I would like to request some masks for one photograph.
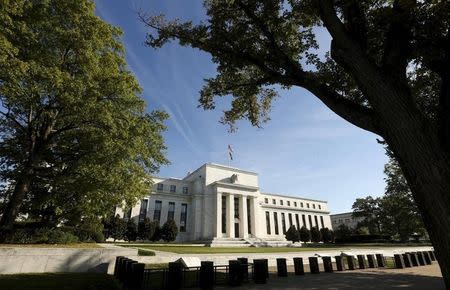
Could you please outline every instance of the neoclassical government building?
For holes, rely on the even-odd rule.
[[[159,221],[161,225],[169,219],[174,219],[179,229],[177,241],[200,241],[217,245],[236,245],[240,243],[250,245],[281,245],[286,243],[284,234],[291,225],[298,227],[305,226],[309,228],[316,226],[320,228],[332,228],[327,202],[325,201],[262,192],[259,186],[257,173],[217,164],[206,163],[182,179],[170,178],[154,178],[154,185],[149,195],[125,213],[119,208],[115,212],[126,218],[131,218],[137,221],[147,218]]]

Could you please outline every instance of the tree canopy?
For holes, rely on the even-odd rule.
[[[446,285],[450,289],[450,69],[450,1],[380,0],[205,0],[206,20],[196,24],[191,21],[167,20],[162,16],[141,14],[141,18],[150,30],[147,37],[147,44],[157,49],[174,38],[181,44],[208,52],[217,66],[217,76],[208,79],[200,94],[200,107],[214,110],[217,97],[232,97],[231,105],[220,120],[233,128],[237,120],[246,119],[258,127],[268,120],[272,100],[278,96],[277,86],[287,89],[293,86],[301,87],[309,91],[337,114],[354,125],[381,136],[392,150],[404,173],[436,249]],[[317,27],[324,27],[332,37],[329,51],[324,57],[319,53],[316,32]]]
[[[140,96],[141,88],[125,62],[124,49],[120,39],[121,31],[105,22],[94,14],[94,4],[91,0],[45,1],[7,0],[0,3],[0,181],[3,187],[0,193],[0,199],[4,204],[1,225],[10,227],[19,213],[27,213],[30,217],[60,221],[79,219],[83,216],[104,216],[124,201],[131,205],[147,193],[151,182],[151,174],[156,172],[160,165],[167,163],[162,133],[165,129],[164,121],[167,117],[166,113],[159,111],[146,112],[146,105]]]

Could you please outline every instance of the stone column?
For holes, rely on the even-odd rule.
[[[250,211],[251,227],[252,235],[255,237],[259,237],[260,235],[260,229],[258,225],[265,224],[265,222],[264,223],[262,222],[257,223],[258,219],[257,202],[257,198],[252,196],[251,196],[249,200],[250,204]],[[264,218],[264,222],[265,220],[265,212],[263,218]],[[266,228],[263,229],[266,230]]]
[[[226,197],[226,206],[227,210],[226,219],[226,229],[227,237],[232,238],[236,237],[235,236],[234,229],[234,195],[232,194],[228,194]]]
[[[222,237],[222,193],[218,192],[217,191],[216,200],[216,237]]]
[[[238,198],[240,199],[239,206],[239,219],[240,223],[239,230],[240,230],[239,237],[242,238],[247,238],[248,236],[248,223],[247,218],[248,220],[247,213],[247,197],[243,195],[242,195]]]

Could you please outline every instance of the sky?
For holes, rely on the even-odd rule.
[[[257,172],[261,191],[328,201],[331,213],[350,211],[355,198],[368,196],[382,196],[385,187],[383,169],[387,160],[383,147],[376,142],[378,136],[358,128],[336,115],[311,94],[300,88],[280,91],[280,97],[274,101],[270,121],[260,129],[251,126],[248,121],[239,121],[237,133],[228,133],[228,127],[219,123],[223,109],[229,108],[231,97],[219,101],[218,110],[208,111],[198,108],[199,92],[206,78],[215,77],[216,71],[210,55],[195,49],[180,46],[174,41],[157,50],[146,46],[144,42],[148,30],[138,18],[137,11],[143,11],[153,15],[164,14],[170,19],[178,18],[198,22],[206,17],[202,1],[158,0],[96,0],[96,14],[109,23],[121,28],[123,32],[122,40],[126,49],[126,57],[130,70],[134,73],[143,89],[142,97],[147,101],[148,110],[165,110],[170,116],[164,136],[167,147],[167,157],[172,164],[161,168],[159,176],[181,178],[208,161]],[[321,52],[328,50],[330,38],[326,32],[318,30],[318,36]],[[229,160],[227,145],[232,146],[234,152],[233,161]]]

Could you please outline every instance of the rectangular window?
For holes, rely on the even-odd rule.
[[[221,228],[222,232],[222,233],[226,233],[226,197],[224,196],[222,196],[222,230]]]
[[[235,218],[239,218],[239,198],[236,198],[235,196],[234,201],[234,216]]]
[[[321,227],[324,228],[324,225],[323,216],[320,216]]]
[[[268,211],[266,211],[266,230],[268,235],[272,234],[271,233],[270,224],[270,215]]]
[[[266,198],[264,199],[266,204],[268,204],[269,203],[268,198]]]
[[[141,201],[140,211],[139,216],[139,220],[140,222],[144,221],[147,216],[148,199],[145,199]]]
[[[300,202],[300,207],[304,208],[302,207],[304,207],[303,202]]]
[[[183,194],[188,194],[188,187],[183,187]]]
[[[175,203],[173,202],[169,202],[168,212],[167,219],[168,220],[172,220],[174,219],[175,207]]]
[[[185,203],[181,204],[181,208],[180,223],[180,232],[186,232],[187,216],[187,204],[183,204]]]
[[[287,233],[286,232],[286,225],[285,214],[283,213],[281,213],[282,222],[282,226],[283,234]]]
[[[283,205],[283,200],[280,200],[280,205]]]
[[[297,202],[294,202],[294,207],[297,207]]]
[[[315,208],[315,204],[312,204],[313,208],[314,210]]]
[[[311,215],[308,215],[309,225],[310,230],[312,227],[313,227]]]
[[[157,186],[157,190],[159,191],[163,191],[163,184],[162,183],[158,183]]]
[[[318,208],[321,209],[321,205],[319,203]]]
[[[274,214],[274,218],[275,234],[277,235],[279,234],[278,219],[277,214],[276,212],[272,213]]]
[[[274,199],[272,199],[272,203],[275,205],[276,204],[276,200]]]
[[[297,214],[295,214],[296,220],[296,225],[297,229],[300,229],[299,215]]]
[[[252,234],[252,232],[251,227],[252,229],[251,220],[251,214],[250,210],[251,212],[250,203],[250,199],[247,199],[246,206],[247,204],[247,217],[248,233],[251,234]]]
[[[302,214],[302,226],[303,226],[307,227],[306,223],[306,219],[304,214]]]
[[[316,215],[314,217],[315,222],[315,226],[318,228],[319,228],[318,221],[318,219]]]
[[[309,207],[310,209],[310,204],[309,203],[306,204],[308,209]]]
[[[155,200],[155,206],[153,220],[156,221],[160,221],[161,214],[162,202],[163,201]]]
[[[290,201],[287,201],[287,206],[290,206]]]
[[[291,213],[290,213],[288,213],[289,225],[290,228],[293,224],[292,215]]]
[[[170,185],[170,192],[174,192],[172,193],[176,192],[176,186],[174,185]]]

